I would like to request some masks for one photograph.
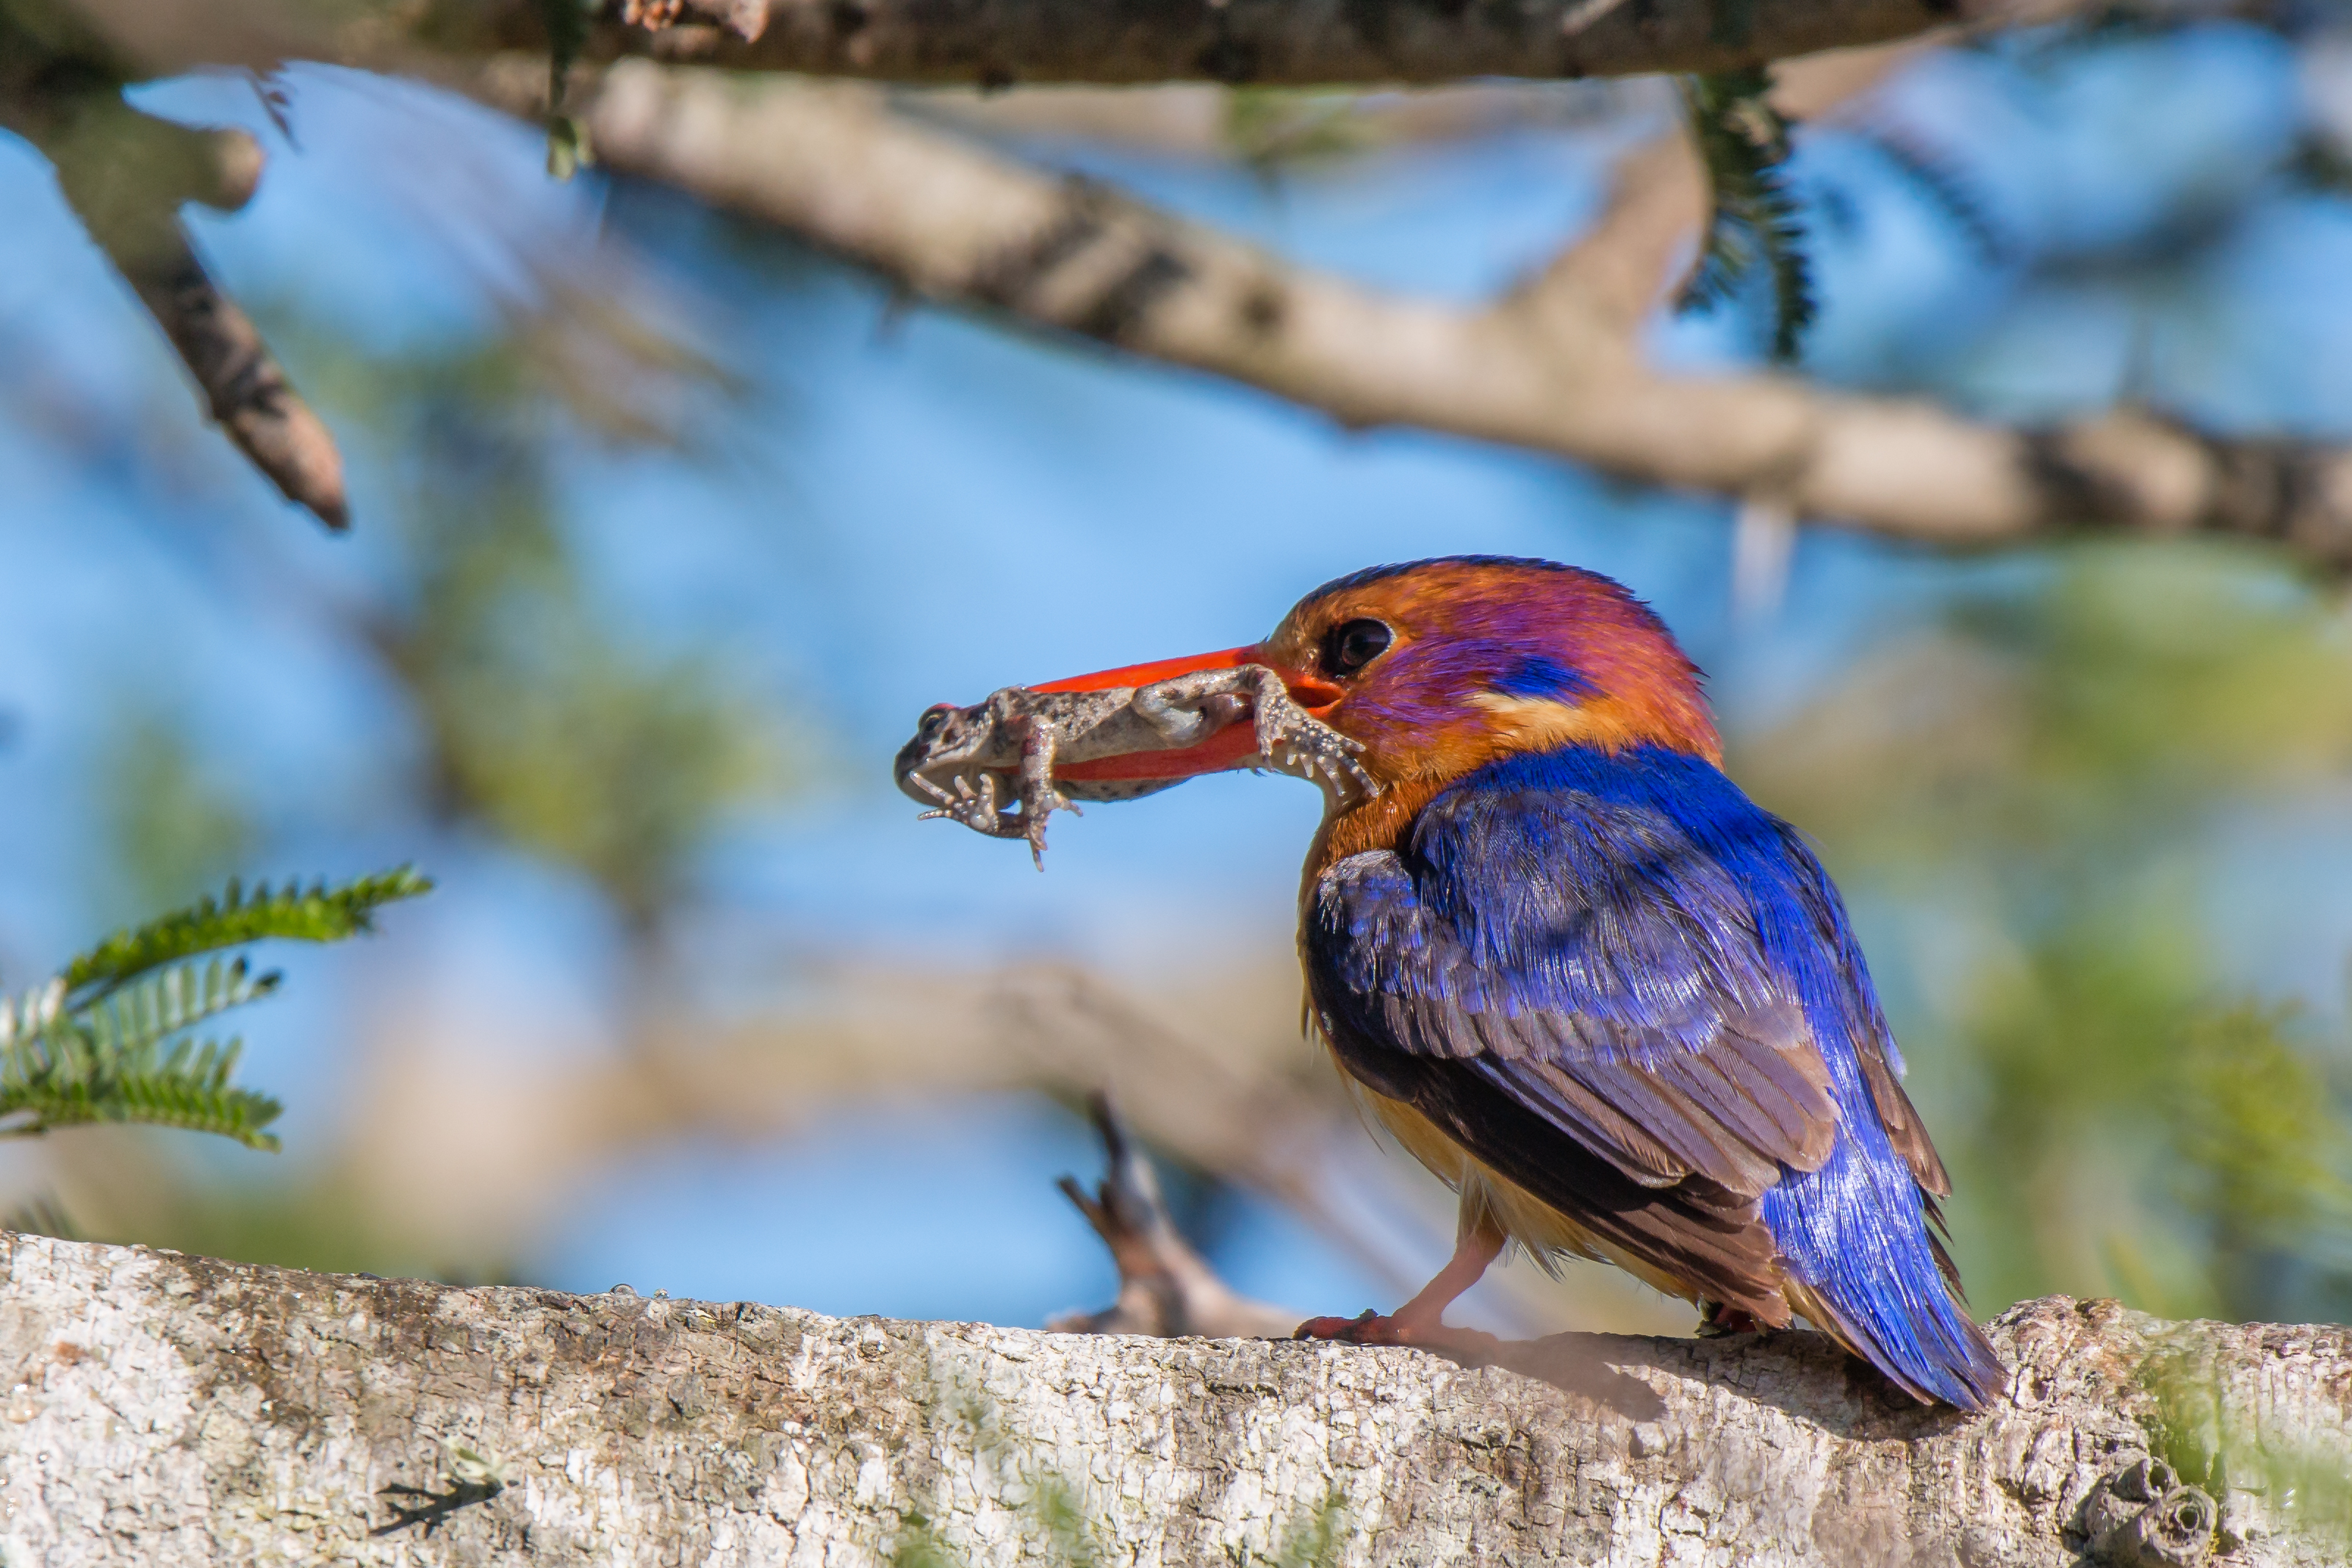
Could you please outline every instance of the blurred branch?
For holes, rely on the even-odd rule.
[[[1076,5],[1045,0],[971,0],[951,6],[904,0],[600,0],[579,52],[588,61],[646,55],[729,68],[1003,87],[1018,82],[1139,83],[1191,80],[1270,85],[1435,82],[1492,77],[1540,79],[1736,69],[1777,58],[1950,28],[2029,26],[2103,9],[2084,0],[1781,0],[1767,5],[1717,0],[1645,0],[1642,5],[1596,5],[1590,0],[1525,0],[1510,5],[1431,5],[1419,0],[1112,0]],[[219,63],[267,67],[295,55],[382,66],[394,50],[463,58],[504,48],[545,51],[549,42],[541,0],[446,0],[432,5],[364,5],[340,25],[286,0],[254,0],[234,7],[236,27],[221,27],[215,0],[72,0],[77,13],[160,72]],[[2155,0],[2142,9],[2182,11],[2196,0]]]
[[[1351,1117],[1341,1086],[1302,1046],[1241,1028],[1177,1027],[1099,980],[1060,966],[969,977],[858,970],[836,974],[807,1014],[749,1021],[730,1028],[658,1016],[645,1026],[659,1032],[601,1060],[567,1058],[468,1070],[464,1105],[448,1104],[449,1058],[415,1044],[447,1031],[419,1021],[377,1053],[369,1099],[376,1107],[352,1147],[368,1185],[431,1226],[506,1232],[623,1152],[685,1138],[761,1140],[810,1125],[830,1107],[909,1090],[945,1096],[1033,1088],[1072,1102],[1104,1086],[1130,1108],[1144,1137],[1190,1163],[1318,1215],[1311,1173],[1318,1139]],[[1281,1017],[1286,1010],[1248,976],[1225,985],[1255,1018]],[[452,1116],[509,1129],[500,1139],[452,1137]]]
[[[1289,1338],[1304,1314],[1237,1295],[1180,1234],[1165,1207],[1150,1159],[1130,1135],[1104,1093],[1089,1096],[1089,1114],[1105,1145],[1107,1173],[1091,1195],[1074,1177],[1064,1175],[1059,1185],[1110,1249],[1121,1282],[1116,1302],[1100,1311],[1070,1313],[1048,1321],[1049,1331],[1219,1338]]]
[[[591,47],[596,54],[649,53],[730,67],[912,80],[1135,83],[1191,79],[1251,84],[1433,82],[1486,77],[1558,79],[1655,72],[1723,70],[1844,45],[1877,42],[1960,23],[2001,26],[2060,16],[2086,8],[2069,0],[1842,0],[1733,7],[1710,0],[1649,0],[1641,5],[1595,6],[1588,0],[1528,0],[1508,6],[1427,5],[1422,0],[1126,0],[1073,7],[1025,0],[981,0],[950,9],[915,0],[769,0],[764,25],[753,39],[717,24],[727,0],[689,0],[705,23],[665,35],[610,26],[599,29]]]
[[[1060,137],[1202,159],[1244,157],[1258,163],[1297,163],[1396,146],[1461,142],[1522,130],[1593,127],[1649,101],[1647,81],[1545,82],[1485,80],[1465,84],[1375,91],[1273,88],[1239,90],[1207,82],[1122,87],[1046,85],[993,93],[961,88],[911,89],[894,95],[893,106],[921,119],[995,138]]]
[[[822,977],[803,1010],[727,1025],[650,1013],[621,1050],[532,1053],[525,1058],[482,1049],[444,1018],[399,1017],[369,1050],[361,1098],[370,1108],[324,1184],[348,1194],[387,1254],[497,1261],[574,1198],[585,1182],[648,1149],[721,1142],[761,1143],[818,1126],[845,1108],[903,1099],[1034,1091],[1073,1105],[1102,1089],[1127,1109],[1137,1134],[1167,1157],[1281,1205],[1328,1237],[1375,1276],[1407,1289],[1437,1266],[1452,1245],[1454,1202],[1409,1162],[1384,1155],[1363,1128],[1341,1079],[1280,1020],[1295,1016],[1297,973],[1281,969],[1229,973],[1168,1001],[1136,995],[1078,970],[1045,965],[971,976],[857,968]],[[1689,1310],[1596,1270],[1573,1271],[1566,1289],[1532,1268],[1491,1275],[1505,1320],[1532,1330],[1571,1321],[1631,1332],[1685,1327]],[[113,1151],[82,1158],[79,1146],[52,1152],[65,1195],[103,1232],[157,1234],[143,1214],[153,1184],[127,1179]]]
[[[1378,292],[1291,263],[1079,177],[1054,178],[892,115],[866,89],[744,81],[636,61],[621,63],[573,98],[600,160],[611,170],[667,184],[867,266],[911,293],[1221,375],[1325,411],[1349,427],[1406,425],[1559,454],[1632,480],[1773,500],[1800,514],[1927,543],[1979,547],[2079,525],[2168,535],[2206,530],[2280,540],[2316,562],[2352,566],[2352,453],[2309,442],[2217,437],[2140,408],[2053,426],[2007,427],[1969,420],[1923,400],[1840,395],[1784,374],[1662,374],[1643,363],[1636,333],[1654,275],[1684,231],[1675,151],[1640,153],[1593,242],[1573,248],[1550,275],[1472,310]],[[542,107],[538,68],[512,60],[471,83],[478,97],[526,115]]]
[[[2352,564],[2352,456],[2307,442],[2219,439],[2144,410],[2033,430],[1984,426],[1917,400],[1836,395],[1787,376],[1661,376],[1643,363],[1636,340],[1652,251],[1680,242],[1670,225],[1618,258],[1586,245],[1557,274],[1604,287],[1528,287],[1473,310],[1382,294],[1307,270],[1080,179],[1054,179],[890,116],[866,93],[702,74],[625,58],[562,106],[601,162],[779,226],[873,268],[917,297],[971,307],[1224,376],[1328,412],[1348,426],[1410,426],[1558,453],[1626,479],[1767,500],[1777,509],[1938,544],[1983,545],[2077,524],[2170,533],[2204,530],[2278,538],[2317,561]],[[947,12],[901,0],[851,4],[771,0],[761,19],[740,3],[612,4],[601,6],[580,58],[646,51],[721,64],[929,79],[1252,80],[1450,79],[1468,75],[1727,68],[1800,52],[1921,35],[1940,23],[1990,27],[2073,15],[2074,0],[1871,0],[1741,8],[1731,21],[1713,0],[1429,9],[1415,4],[1296,6],[1261,0],[1063,11],[996,0]],[[533,0],[475,0],[329,25],[309,11],[250,0],[226,27],[188,0],[54,0],[49,9],[104,43],[127,73],[310,55],[444,75],[501,47],[545,47],[544,8]],[[323,429],[292,394],[246,319],[205,279],[162,201],[149,199],[139,241],[109,246],[197,373],[224,424],[272,478],[333,523],[341,517],[341,468]],[[475,95],[530,119],[548,114],[546,59],[508,55],[467,80]]]
[[[1687,258],[1692,239],[1707,215],[1705,171],[1688,138],[1678,128],[1633,149],[1619,163],[1611,197],[1592,227],[1514,291],[1518,308],[1539,315],[1559,310],[1605,325],[1614,334],[1630,340],[1648,321],[1671,285],[1674,265]]]
[[[193,200],[226,213],[242,208],[257,188],[264,159],[257,142],[243,131],[194,129],[145,114],[121,100],[120,70],[76,35],[31,31],[19,16],[0,19],[0,125],[29,141],[53,165],[63,195],[89,235],[137,294],[194,377],[200,397],[239,448],[288,499],[306,507],[331,529],[342,530],[348,520],[340,452],[322,422],[294,390],[250,319],[205,270],[177,215],[182,203]]]

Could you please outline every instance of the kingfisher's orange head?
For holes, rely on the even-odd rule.
[[[1654,614],[1612,580],[1576,568],[1534,560],[1460,556],[1367,570],[1327,584],[1304,599],[1256,649],[1270,667],[1311,674],[1340,691],[1318,716],[1365,745],[1364,765],[1385,784],[1452,780],[1503,755],[1578,742],[1609,750],[1652,742],[1719,760],[1719,743],[1693,666]]]
[[[1538,560],[1464,555],[1369,569],[1329,583],[1304,598],[1265,640],[1249,647],[1118,669],[1043,686],[1038,690],[1076,690],[1139,684],[1198,669],[1261,663],[1282,673],[1295,699],[1323,721],[1363,744],[1362,765],[1385,786],[1362,829],[1342,838],[1386,837],[1444,784],[1504,755],[1577,743],[1610,750],[1651,743],[1720,760],[1720,745],[1693,666],[1655,615],[1618,584],[1594,573]],[[1072,765],[1068,775],[1078,779],[1171,778],[1243,764],[1253,752],[1245,723],[1188,751],[1147,753]]]

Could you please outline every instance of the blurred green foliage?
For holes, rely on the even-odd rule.
[[[563,305],[478,343],[384,355],[277,324],[273,336],[302,346],[307,379],[351,446],[373,447],[394,489],[371,505],[371,526],[394,546],[364,596],[305,588],[352,645],[389,674],[411,719],[408,752],[373,770],[383,793],[332,804],[338,834],[461,835],[507,847],[582,876],[614,910],[625,943],[619,979],[624,1028],[677,988],[667,924],[695,900],[702,854],[732,816],[773,798],[792,783],[780,708],[736,674],[700,627],[667,643],[630,622],[618,595],[599,583],[566,512],[567,469],[602,441],[668,440],[640,393],[699,373],[643,322]],[[421,1253],[415,1237],[370,1217],[358,1183],[331,1165],[297,1187],[162,1179],[92,1195],[95,1232],[226,1257],[324,1268],[453,1273],[452,1258]],[[135,704],[102,756],[104,832],[126,898],[175,892],[269,848],[257,807],[175,722]]]
[[[371,805],[393,822],[418,811],[437,827],[468,827],[587,877],[610,901],[633,941],[650,938],[674,906],[691,895],[697,857],[731,814],[773,798],[792,784],[783,722],[774,704],[735,677],[717,648],[665,649],[637,634],[593,581],[564,516],[564,463],[600,440],[638,444],[678,439],[655,409],[682,384],[724,384],[722,373],[615,305],[555,288],[547,309],[474,344],[383,356],[280,322],[272,336],[299,348],[307,376],[353,445],[373,447],[397,486],[379,527],[398,537],[400,562],[375,600],[341,602],[348,634],[396,679],[423,742],[413,793]],[[175,900],[251,858],[261,838],[253,805],[194,749],[184,726],[153,706],[131,703],[99,765],[106,808],[103,830],[130,907]]]
[[[2260,1500],[2263,1527],[2286,1531],[2333,1549],[2339,1561],[2352,1543],[2352,1454],[2346,1453],[2340,1433],[2299,1432],[2231,1396],[2231,1389],[2210,1366],[2210,1348],[2203,1332],[2190,1324],[2174,1328],[2137,1373],[2137,1382],[2154,1399],[2153,1449],[2183,1479],[2224,1504],[2224,1528],[2247,1495]]]
[[[2343,1045],[2298,1009],[2255,1005],[2219,955],[2231,826],[2352,781],[2352,630],[2336,595],[2240,550],[2134,543],[2067,550],[2020,582],[1965,596],[1939,624],[1868,658],[1839,689],[1748,746],[1737,764],[1762,799],[1811,832],[1857,910],[1925,1110],[1954,1172],[1956,1249],[1980,1310],[2053,1290],[2114,1296],[2168,1315],[2336,1317],[2352,1302],[2352,1196],[2344,1167],[2352,1137],[2340,1087]]]
[[[369,367],[365,416],[375,437],[402,454],[400,523],[411,566],[406,607],[370,625],[370,636],[405,686],[427,741],[426,802],[437,816],[484,827],[517,847],[585,874],[607,896],[632,934],[650,934],[688,889],[696,854],[729,813],[778,792],[786,780],[779,721],[709,652],[664,653],[627,637],[614,609],[600,604],[559,517],[558,412],[534,384],[522,345],[509,342],[470,354]]]
[[[161,709],[135,700],[125,704],[98,761],[102,832],[111,852],[113,884],[100,919],[117,924],[144,911],[184,902],[251,860],[257,836],[249,805],[236,787],[203,761],[181,720]]]

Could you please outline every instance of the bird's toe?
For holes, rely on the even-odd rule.
[[[1394,1321],[1369,1309],[1355,1318],[1320,1316],[1305,1321],[1294,1332],[1293,1339],[1333,1341],[1361,1344],[1402,1342],[1396,1336]]]

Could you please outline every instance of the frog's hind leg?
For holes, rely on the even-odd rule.
[[[1018,778],[1021,811],[1016,818],[1020,833],[1029,843],[1036,868],[1042,872],[1047,820],[1055,810],[1068,810],[1074,815],[1084,816],[1076,805],[1054,784],[1053,772],[1056,748],[1054,729],[1031,719],[1025,721]]]

